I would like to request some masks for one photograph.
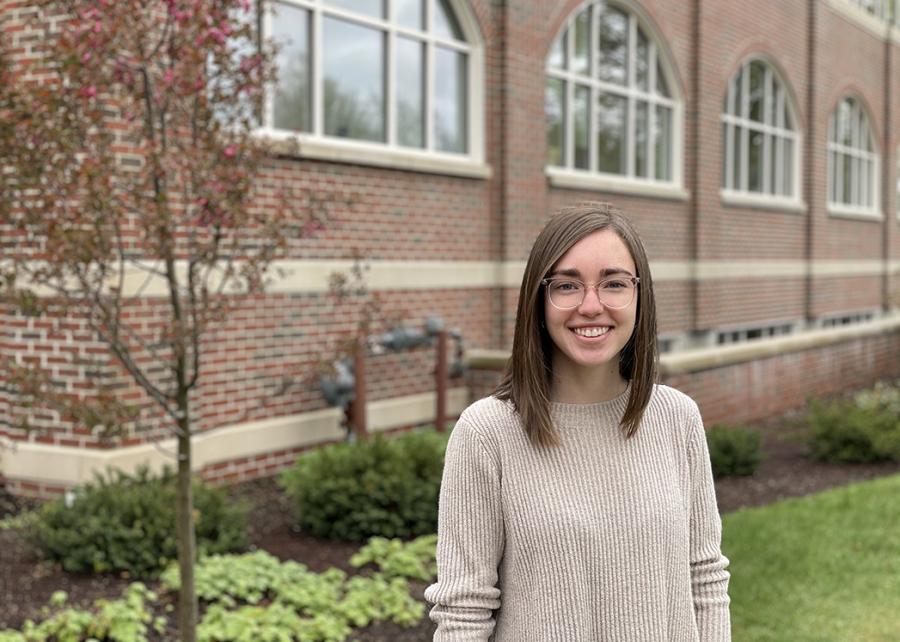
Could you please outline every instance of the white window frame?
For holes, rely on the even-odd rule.
[[[425,1],[425,31],[405,27],[392,20],[394,0],[386,0],[388,19],[379,19],[329,4],[321,0],[276,0],[281,3],[310,11],[310,41],[311,59],[310,78],[313,96],[310,102],[312,132],[298,132],[276,129],[273,124],[275,86],[270,86],[263,107],[263,124],[257,131],[258,138],[273,142],[278,152],[308,158],[488,179],[492,169],[485,164],[484,106],[485,50],[475,18],[462,0],[448,0],[465,39],[465,43],[435,35],[432,28],[433,13],[432,0]],[[322,58],[323,19],[327,15],[355,24],[377,29],[386,35],[385,62],[385,112],[386,142],[374,142],[342,138],[325,135],[321,99],[323,89]],[[467,153],[454,153],[435,149],[433,119],[435,49],[438,46],[467,54]],[[413,148],[397,144],[394,54],[397,36],[407,36],[425,44],[425,149]],[[261,27],[265,37],[272,33],[273,5],[271,0],[262,0]]]
[[[870,124],[871,119],[864,102],[856,95],[844,95],[835,105],[829,116],[827,135],[826,209],[831,216],[870,219],[882,219],[882,214],[880,206],[881,166],[880,156],[872,128]],[[872,196],[872,206],[867,206],[856,203],[848,204],[832,198],[834,193],[843,196],[843,180],[833,184],[835,179],[832,158],[835,155],[852,158],[860,162],[871,163],[867,166],[870,174],[868,184],[861,183],[859,179],[859,162],[851,167],[851,193],[854,200],[859,201],[859,191],[869,192]],[[834,141],[837,114],[842,104],[851,101],[851,108],[854,115],[851,132],[852,140],[849,146]],[[867,136],[871,151],[862,147],[864,134]],[[864,125],[866,129],[865,133],[859,128]]]
[[[728,80],[725,108],[719,120],[726,126],[722,148],[725,183],[720,189],[720,197],[724,204],[742,206],[754,206],[791,212],[803,212],[807,208],[801,199],[800,183],[802,167],[801,155],[803,136],[798,124],[797,112],[787,83],[768,59],[762,56],[751,56],[743,61],[740,67]],[[781,89],[774,111],[777,119],[786,107],[794,128],[750,120],[749,114],[750,66],[754,63],[761,63],[764,68],[762,107],[763,111],[777,83]],[[791,140],[793,151],[791,159],[785,159],[783,153],[775,157],[776,169],[787,161],[791,163],[793,180],[789,194],[775,194],[771,181],[770,143]],[[754,192],[749,189],[749,130],[762,133],[764,137],[762,156],[762,192]],[[742,162],[738,186],[733,186],[734,166],[733,146],[736,127],[740,127]],[[735,93],[733,89],[738,78],[741,82],[741,105],[735,105]]]
[[[589,70],[584,74],[549,66],[550,52],[545,62],[545,78],[562,79],[565,94],[563,120],[564,166],[545,164],[545,171],[551,185],[577,189],[590,189],[685,201],[690,196],[683,186],[683,161],[684,99],[668,53],[640,7],[629,1],[605,2],[594,0],[581,5],[567,19],[554,38],[550,53],[565,34],[574,34],[575,19],[590,6],[594,8],[591,15],[591,41],[588,46]],[[597,171],[596,125],[599,94],[603,91],[628,100],[627,130],[625,137],[627,171],[624,175]],[[656,106],[665,106],[671,110],[670,137],[671,176],[669,180],[635,176],[635,106],[639,100],[648,107],[648,139],[652,140],[657,127]],[[600,8],[605,5],[614,6],[628,14],[628,80],[624,86],[600,80],[594,76],[597,63]],[[576,85],[589,87],[588,138],[589,169],[574,168],[574,98]],[[639,28],[646,36],[648,44],[648,90],[641,90],[634,84],[637,34]],[[656,93],[657,61],[662,69],[671,97],[665,97]],[[572,60],[574,52],[574,36],[566,37],[566,60]],[[655,168],[655,146],[650,142],[646,161],[648,168]]]

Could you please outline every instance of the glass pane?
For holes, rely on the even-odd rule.
[[[272,22],[272,38],[281,48],[276,59],[278,77],[273,97],[273,126],[277,129],[296,131],[311,131],[309,33],[309,14],[306,10],[280,4],[275,7],[276,17]]]
[[[465,54],[435,46],[435,75],[436,73],[434,116],[435,132],[435,147],[442,151],[467,153],[467,59]]]
[[[553,68],[563,68],[565,64],[566,52],[567,32],[556,40],[549,54],[548,65]]]
[[[590,24],[591,10],[589,8],[580,13],[575,19],[574,24],[574,48],[572,66],[571,70],[577,73],[585,74],[589,73]]]
[[[763,133],[751,130],[749,133],[748,158],[748,190],[752,192],[761,192],[762,188],[763,156],[762,157],[763,139]]]
[[[783,127],[789,130],[793,130],[792,122],[787,104],[787,100],[785,97],[784,103],[782,119],[783,117]]]
[[[376,18],[385,18],[385,4],[384,0],[325,0],[325,4],[334,6],[359,13]]]
[[[749,73],[749,112],[748,117],[752,120],[762,123],[763,117],[762,103],[764,92],[764,68],[761,63],[754,62],[750,64]]]
[[[393,8],[395,15],[395,21],[400,25],[408,28],[425,30],[423,0],[393,0]]]
[[[829,163],[828,168],[828,186],[829,202],[836,202],[837,198],[836,190],[837,182],[837,167],[836,165],[837,161],[835,152],[829,151],[828,158]]]
[[[843,145],[850,146],[852,142],[851,114],[852,110],[851,104],[849,100],[845,100],[840,103],[838,110],[838,123],[837,142]]]
[[[780,193],[777,171],[778,166],[777,159],[778,154],[779,140],[771,135],[767,135],[768,141],[768,147],[769,153],[767,170],[769,174],[769,193],[774,194]]]
[[[626,71],[627,67],[628,18],[626,14],[620,10],[614,8],[606,7],[600,18],[600,36],[599,79],[624,85],[627,79]]]
[[[635,64],[636,82],[637,87],[644,91],[649,91],[649,67],[650,63],[649,58],[650,54],[649,47],[649,42],[642,30],[638,29],[637,33],[636,54]]]
[[[671,171],[672,165],[671,152],[672,146],[671,142],[672,132],[672,111],[669,107],[656,106],[655,149],[655,177],[659,180],[672,180],[672,175]]]
[[[575,89],[574,106],[574,164],[577,169],[589,169],[589,122],[590,88],[577,85]]]
[[[852,167],[850,162],[850,158],[845,155],[840,154],[842,170],[842,184],[843,192],[841,202],[848,204],[852,203],[851,197],[852,191]]]
[[[565,165],[564,148],[564,125],[565,101],[564,94],[565,84],[561,79],[547,78],[546,85],[545,110],[547,133],[547,161],[549,165],[560,166]]]
[[[744,129],[739,126],[734,126],[733,141],[732,167],[733,171],[732,182],[732,188],[738,190],[745,190],[741,176],[742,169],[744,162],[742,150],[744,139]]]
[[[400,145],[422,148],[425,144],[424,133],[425,108],[424,97],[424,43],[398,36],[395,55],[396,59],[396,88],[397,140]]]
[[[333,136],[376,141],[385,141],[384,83],[384,35],[381,31],[353,24],[337,19],[326,17],[323,21],[323,69],[325,134]]]
[[[764,115],[765,122],[770,125],[776,125],[776,93],[774,90],[775,85],[774,78],[771,78],[769,87],[765,92],[764,102],[765,106]]]
[[[656,81],[656,90],[658,94],[667,97],[671,97],[671,96],[666,78],[664,74],[662,65],[658,62],[657,66]]]
[[[737,74],[733,82],[734,99],[733,106],[734,111],[730,113],[736,116],[744,117],[742,104],[743,96],[743,72]]]
[[[861,206],[868,207],[870,204],[869,173],[869,167],[868,162],[863,159],[859,159],[858,164],[858,168],[859,174],[858,178],[859,182],[859,197],[858,201]]]
[[[725,157],[727,159],[730,147],[728,147],[734,143],[728,140],[728,134],[732,126],[730,123],[722,122],[722,141]],[[721,163],[722,167],[721,184],[725,189],[730,189],[728,170],[728,164],[726,160]]]
[[[634,147],[635,161],[635,172],[636,176],[646,178],[648,174],[649,113],[647,102],[640,101],[635,104],[635,143]]]
[[[436,35],[450,39],[464,41],[462,31],[448,0],[433,0],[433,30]]]
[[[626,141],[627,99],[622,97],[607,93],[602,93],[599,100],[597,142],[598,140],[598,170],[602,172],[622,174],[626,172]]]

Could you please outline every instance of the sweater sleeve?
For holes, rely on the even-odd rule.
[[[688,449],[691,483],[690,542],[690,558],[694,611],[701,642],[727,642],[731,640],[728,584],[730,575],[726,568],[729,560],[721,553],[721,522],[718,511],[705,432],[699,412],[695,407],[690,423],[688,439]]]
[[[447,448],[439,502],[438,539],[437,555],[438,579],[425,592],[426,599],[434,604],[429,616],[438,625],[433,642],[487,642],[495,626],[494,611],[500,607],[500,591],[498,587],[498,567],[503,553],[504,533],[500,493],[500,468],[496,455],[488,450],[481,436],[463,415],[453,430]]]

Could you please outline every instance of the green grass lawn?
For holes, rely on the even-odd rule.
[[[844,487],[804,498],[791,499],[760,508],[737,511],[723,516],[723,552],[730,558],[733,642],[892,642],[900,640],[900,475]]]

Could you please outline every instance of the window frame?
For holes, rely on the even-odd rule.
[[[721,147],[724,180],[720,176],[720,199],[727,205],[754,206],[791,212],[802,212],[806,210],[801,191],[803,131],[800,127],[793,93],[781,73],[768,57],[760,55],[746,57],[728,79],[723,109],[719,120],[725,126]],[[763,64],[764,72],[761,105],[764,112],[777,83],[781,89],[778,100],[774,101],[776,118],[786,110],[794,129],[753,120],[749,117],[750,87],[750,70],[753,63]],[[777,142],[790,140],[794,151],[790,160],[793,180],[788,194],[774,193],[774,188],[771,184],[770,146],[773,140]],[[764,137],[762,151],[762,191],[757,192],[749,190],[749,144],[750,130],[762,133]],[[736,128],[740,128],[741,154],[742,164],[739,177],[740,187],[733,187],[734,167],[734,141]],[[741,106],[736,106],[734,88],[739,78],[741,82]],[[779,166],[783,169],[786,160],[783,155],[775,155],[776,173]]]
[[[419,30],[400,25],[392,17],[394,0],[386,0],[387,18],[376,18],[318,0],[263,0],[260,4],[260,27],[264,37],[271,37],[275,3],[309,11],[310,82],[311,86],[310,113],[311,131],[301,132],[274,128],[274,83],[267,89],[262,111],[262,124],[255,132],[260,139],[271,142],[274,150],[282,154],[333,161],[479,178],[490,178],[491,168],[485,164],[484,107],[484,48],[474,16],[461,0],[448,0],[466,43],[442,37],[433,31],[433,0],[425,0],[425,29]],[[356,25],[379,30],[385,37],[384,62],[385,141],[369,141],[325,135],[322,99],[323,91],[323,22],[326,17],[333,17]],[[438,47],[467,54],[466,102],[466,153],[456,153],[436,149],[434,121],[435,81],[435,52]],[[395,51],[398,37],[408,37],[424,44],[424,149],[398,144],[397,128]]]
[[[881,220],[882,216],[881,205],[881,157],[873,129],[871,125],[872,119],[866,104],[860,97],[854,94],[843,94],[830,111],[826,132],[827,136],[826,147],[826,210],[831,216]],[[845,203],[833,198],[833,189],[842,188],[842,182],[833,183],[834,177],[833,157],[840,154],[841,158],[848,157],[871,162],[869,168],[870,178],[867,189],[872,196],[872,206],[866,206],[855,203]],[[838,112],[843,104],[849,101],[860,119],[851,124],[853,140],[849,146],[837,142],[835,129]],[[864,124],[872,152],[853,145],[860,143],[862,133],[859,129]],[[858,176],[858,171],[851,170],[851,191],[858,194],[863,186],[853,180],[854,175]]]
[[[554,79],[563,82],[563,165],[551,165],[545,153],[545,173],[553,186],[577,189],[593,189],[685,201],[689,196],[683,185],[684,98],[671,58],[671,54],[643,11],[630,1],[604,2],[593,0],[582,4],[568,16],[553,38],[544,61],[544,96],[548,79]],[[598,171],[597,128],[599,98],[603,91],[626,100],[628,105],[625,135],[625,174]],[[597,61],[600,8],[605,5],[624,11],[627,17],[627,53],[626,83],[621,85],[597,77],[596,67]],[[656,107],[661,106],[670,109],[670,180],[658,179],[654,176],[642,177],[636,175],[636,152],[635,148],[636,116],[635,104],[647,104],[647,155],[645,160],[649,174],[655,173],[655,146],[652,142],[657,122]],[[551,56],[562,38],[565,44],[565,60],[572,60],[575,52],[575,21],[589,7],[591,11],[588,71],[584,73],[551,66]],[[588,169],[576,168],[574,163],[575,101],[575,86],[588,87]],[[640,89],[636,82],[636,55],[638,29],[646,36],[648,51],[647,90]],[[663,96],[655,91],[658,67],[662,71],[670,96]]]

